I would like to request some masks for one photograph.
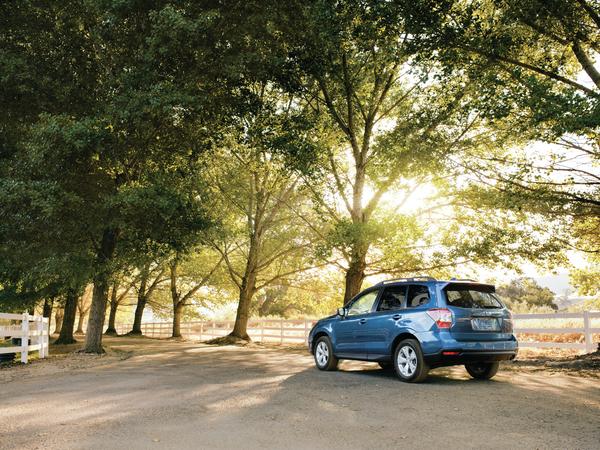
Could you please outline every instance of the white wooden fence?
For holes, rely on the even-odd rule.
[[[273,319],[251,319],[248,323],[248,334],[254,341],[276,343],[292,343],[301,344],[306,342],[310,330],[317,319],[301,319],[295,320]],[[193,321],[181,323],[181,333],[184,338],[197,340],[206,340],[229,334],[233,328],[234,321]],[[172,322],[153,322],[142,324],[142,332],[146,337],[161,338],[172,336]],[[116,327],[118,334],[124,334],[131,330],[131,324],[118,324]]]
[[[548,348],[571,349],[583,350],[587,353],[595,351],[597,347],[598,340],[594,341],[594,335],[600,334],[600,322],[595,324],[593,319],[600,319],[600,312],[584,311],[586,312],[562,313],[536,314],[518,314],[512,315],[516,325],[514,331],[519,339],[519,346],[522,348]],[[551,341],[539,342],[537,341],[531,342],[527,340],[527,336],[533,334],[555,335],[568,334],[577,334],[581,336],[578,342],[557,342]],[[548,326],[534,328],[517,325],[530,321],[544,319]],[[557,319],[571,319],[568,321],[578,321],[583,326],[571,327],[556,326]]]
[[[527,314],[514,314],[515,330],[521,348],[552,348],[581,350],[589,353],[595,350],[600,336],[600,312],[586,312],[573,313]],[[282,319],[251,319],[248,324],[248,333],[254,341],[277,343],[294,343],[299,344],[306,343],[309,331],[317,319],[286,320]],[[181,323],[181,333],[186,339],[205,340],[226,335],[232,330],[234,321],[193,321]],[[142,324],[142,333],[148,337],[163,338],[171,336],[172,328],[172,322],[152,322]],[[530,341],[531,335],[548,335],[577,334],[576,342]],[[581,322],[581,326],[574,327],[568,326],[562,327],[556,324],[557,319]],[[131,330],[131,324],[120,324],[116,326],[118,334],[124,334]],[[526,326],[528,322],[541,319],[544,323],[542,327],[535,328]],[[599,323],[594,327],[594,319]],[[598,338],[594,342],[594,334]]]
[[[26,313],[20,314],[12,314],[0,313],[0,319],[2,322],[11,321],[20,321],[20,324],[8,325],[3,326],[0,322],[0,339],[11,338],[20,338],[21,342],[21,346],[4,347],[0,347],[0,354],[15,353],[21,353],[21,363],[28,363],[28,352],[39,351],[39,358],[45,358],[49,352],[49,329],[48,318],[43,317]]]

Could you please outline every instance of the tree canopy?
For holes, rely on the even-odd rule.
[[[597,294],[600,202],[600,75],[596,60],[600,45],[600,6],[588,0],[370,1],[199,1],[71,0],[49,3],[27,0],[0,4],[0,274],[0,306],[13,310],[31,309],[56,298],[65,308],[64,338],[68,340],[84,290],[92,290],[85,351],[100,352],[108,303],[112,333],[120,296],[127,288],[138,298],[132,334],[140,334],[143,310],[153,296],[171,312],[176,336],[185,305],[202,306],[202,291],[238,305],[233,336],[246,340],[249,316],[319,311],[349,301],[367,283],[381,277],[432,274],[451,276],[484,267],[517,269],[524,261],[547,267],[567,264],[569,251],[587,255],[588,265],[571,272],[585,294]],[[547,292],[522,279],[520,286],[539,302],[550,305]]]

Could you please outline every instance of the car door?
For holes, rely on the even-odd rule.
[[[344,317],[339,317],[337,321],[333,324],[333,328],[335,337],[335,352],[337,356],[343,358],[362,359],[366,359],[367,355],[365,334],[362,329],[367,322],[368,318],[372,311],[376,302],[379,290],[375,289],[366,292],[355,298],[347,307],[347,315]]]
[[[380,360],[389,357],[391,353],[389,349],[393,340],[398,333],[397,331],[402,319],[402,312],[406,305],[406,285],[395,285],[384,288],[378,300],[376,309],[368,318],[362,330],[365,336],[367,351],[367,358],[371,360]]]
[[[435,298],[434,294],[427,284],[415,284],[408,285],[408,290],[406,300],[406,305],[402,312],[402,317],[398,323],[406,332],[415,333],[426,330],[430,327],[431,319],[425,312],[432,307]]]

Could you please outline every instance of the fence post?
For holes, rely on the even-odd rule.
[[[261,337],[261,343],[265,342],[264,341],[264,338],[265,324],[264,320],[262,320],[260,321]]]
[[[39,357],[41,358],[45,358],[45,352],[43,324],[43,318],[41,317],[37,317],[36,320],[36,327],[38,336],[37,338],[37,342],[40,347],[39,352]]]
[[[42,318],[44,333],[44,339],[45,349],[44,354],[46,358],[49,354],[49,334],[50,322],[49,324],[50,319],[48,318],[43,318],[45,317]]]
[[[29,316],[27,312],[23,312],[22,322],[21,351],[21,363],[28,363],[28,357],[29,335]]]
[[[304,320],[304,339],[306,345],[308,342],[308,321],[305,317]]]
[[[282,345],[284,341],[284,325],[283,318],[280,318],[280,332],[281,334],[280,339],[280,344]]]
[[[202,341],[203,330],[204,326],[204,321],[203,319],[200,323],[200,333],[199,340]]]
[[[589,311],[583,311],[584,325],[584,330],[585,348],[586,353],[591,353],[594,351],[593,346],[593,337],[591,331],[591,320],[589,315]]]

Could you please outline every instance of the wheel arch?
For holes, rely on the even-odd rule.
[[[421,344],[418,338],[413,334],[409,332],[403,332],[396,336],[392,342],[391,347],[389,352],[391,357],[393,358],[394,357],[394,353],[396,348],[400,342],[406,339],[413,339],[419,342],[419,346]]]
[[[328,337],[332,344],[333,346],[333,342],[330,335],[326,331],[322,330],[319,330],[314,336],[312,342],[311,349],[311,353],[315,354],[314,353],[316,344],[319,339],[324,336]]]

